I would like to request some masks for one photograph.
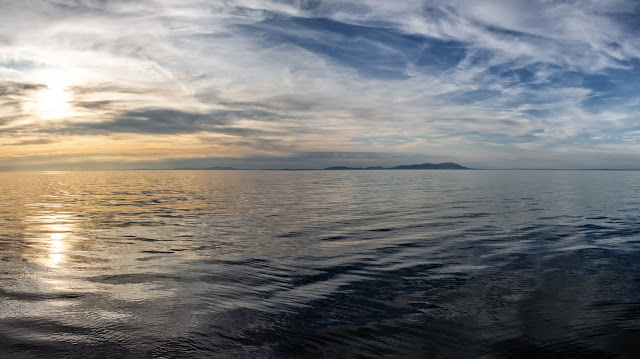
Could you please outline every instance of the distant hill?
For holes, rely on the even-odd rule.
[[[402,165],[393,167],[390,169],[469,169],[465,167],[455,163],[450,162],[435,164],[428,163],[409,165]]]
[[[379,166],[359,167],[335,166],[322,169],[324,170],[405,170],[403,169],[412,170],[435,169],[469,169],[469,168],[450,162],[435,164],[428,163],[407,165],[403,165],[392,167],[383,167]],[[214,166],[216,167],[196,168],[190,167],[178,168],[174,168],[174,170],[254,170],[252,169],[240,169],[232,167],[226,167]],[[280,169],[262,169],[265,170],[292,171],[308,171],[314,169],[292,169],[282,168]]]
[[[223,167],[215,166],[217,167],[199,168],[193,168],[189,167],[185,168],[176,168],[173,170],[235,170],[235,168],[231,167]]]
[[[361,168],[357,167],[337,166],[329,167],[323,170],[390,170],[388,169],[395,170],[410,170],[437,169],[470,169],[455,163],[449,162],[445,163],[434,164],[428,163],[408,165],[403,165],[392,167],[387,168],[378,166],[372,167]]]
[[[345,166],[332,166],[334,167],[330,167],[323,169],[326,170],[347,170],[364,169],[362,168],[353,168]]]

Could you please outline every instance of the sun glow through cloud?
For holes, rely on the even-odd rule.
[[[67,91],[68,79],[61,73],[49,74],[44,81],[47,87],[36,94],[35,109],[40,117],[46,119],[52,119],[63,118],[70,115],[71,107],[70,102],[72,98],[71,93]]]

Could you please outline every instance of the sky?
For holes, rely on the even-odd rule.
[[[0,0],[0,170],[105,169],[168,168],[230,166],[238,168],[320,168],[339,165],[363,166],[450,162],[476,168],[640,168],[640,2],[633,0],[584,1],[540,0],[359,0],[228,0],[208,1],[186,0]]]

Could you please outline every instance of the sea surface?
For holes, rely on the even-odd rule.
[[[144,171],[0,173],[0,358],[516,358],[637,358],[640,351],[640,171],[590,171],[374,170],[370,171]]]

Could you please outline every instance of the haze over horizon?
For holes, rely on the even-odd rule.
[[[422,1],[260,0],[185,1],[54,0],[0,1],[0,170],[35,169],[116,169],[232,166],[238,168],[322,168],[332,166],[359,167],[451,162],[474,168],[640,168],[640,2],[628,0],[605,1]]]

